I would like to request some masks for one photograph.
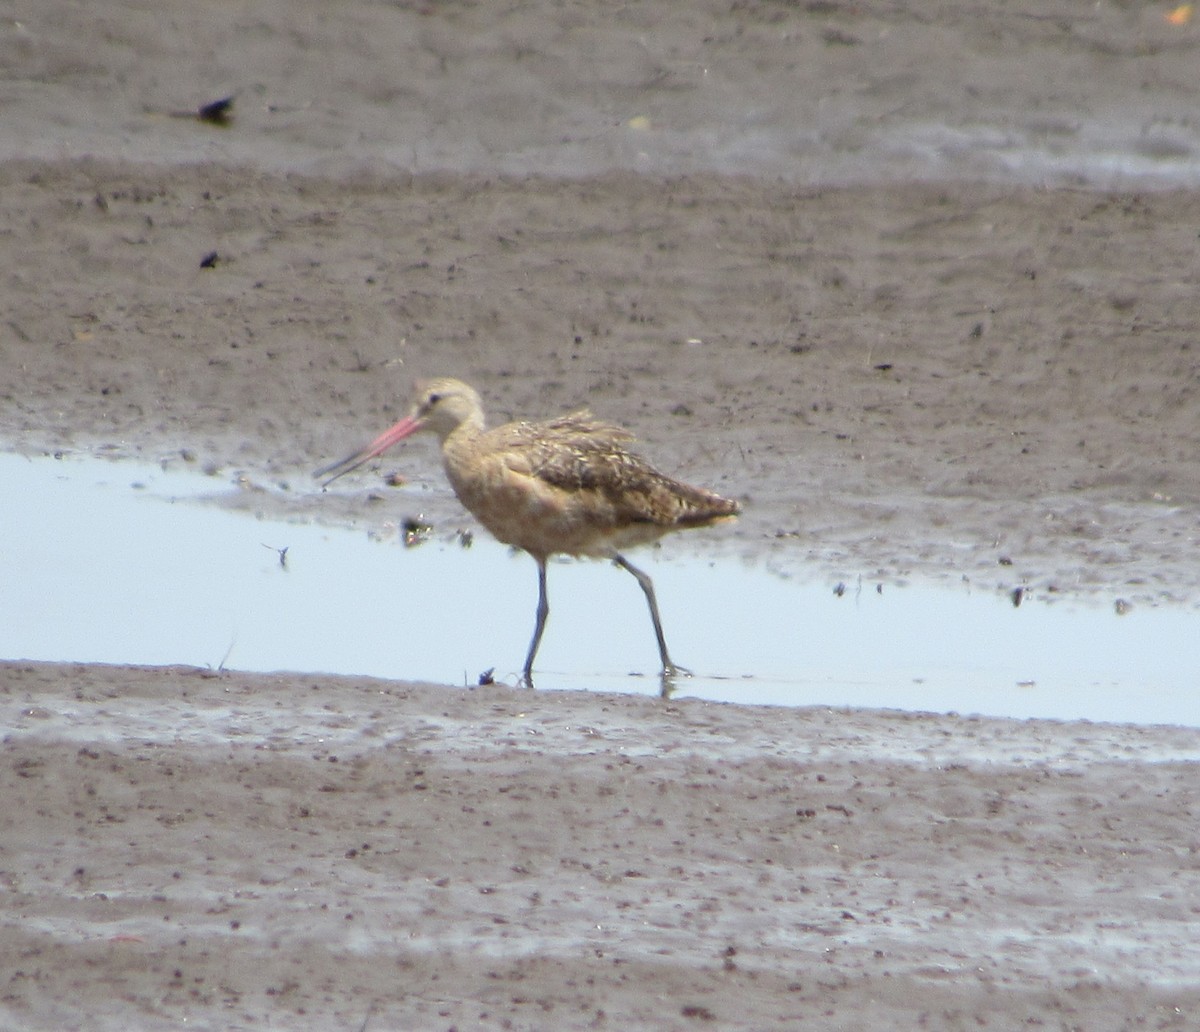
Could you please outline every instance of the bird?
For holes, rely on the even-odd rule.
[[[634,435],[622,427],[597,419],[586,408],[543,421],[516,421],[488,430],[480,393],[459,379],[439,378],[416,383],[410,412],[360,450],[313,472],[324,488],[413,434],[429,431],[439,437],[445,473],[460,502],[499,541],[527,552],[537,563],[539,592],[534,632],[524,661],[521,684],[534,688],[533,666],[548,619],[547,561],[556,554],[607,559],[631,574],[640,585],[648,604],[662,664],[662,694],[669,695],[676,677],[691,674],[669,656],[652,579],[623,556],[624,549],[653,542],[674,530],[707,527],[736,518],[742,510],[739,502],[668,477],[627,447]]]

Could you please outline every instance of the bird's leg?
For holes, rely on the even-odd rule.
[[[537,559],[539,592],[535,629],[523,668],[522,684],[530,689],[534,687],[532,668],[535,656],[541,641],[549,611],[547,595],[547,569],[545,559]]]
[[[691,672],[685,668],[677,666],[670,658],[664,636],[652,581],[648,574],[634,566],[620,554],[614,554],[613,561],[616,565],[626,570],[636,578],[646,597],[649,606],[663,666],[662,671],[662,693],[665,698],[674,687],[673,678],[677,676],[690,676]]]

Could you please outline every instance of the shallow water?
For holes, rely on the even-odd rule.
[[[471,685],[492,666],[497,680],[514,682],[532,629],[537,587],[534,563],[478,534],[470,548],[440,533],[418,547],[405,548],[395,527],[344,528],[262,519],[209,503],[234,498],[239,488],[220,477],[202,476],[180,461],[159,467],[76,457],[32,459],[0,455],[6,490],[0,513],[5,548],[0,558],[0,657],[8,659],[209,666],[255,671],[311,671]],[[726,701],[788,705],[839,705],[1200,726],[1200,663],[1193,646],[1200,613],[1194,607],[1138,605],[1121,616],[1111,605],[1030,596],[1017,608],[1005,595],[959,587],[851,584],[842,592],[745,563],[687,558],[668,545],[635,560],[654,577],[672,655],[696,674],[678,682],[677,694]],[[551,566],[549,586],[552,612],[537,666],[539,688],[658,692],[657,652],[643,598],[633,578],[605,563],[563,562]],[[404,493],[390,512],[401,517]]]

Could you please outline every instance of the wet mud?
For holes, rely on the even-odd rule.
[[[180,460],[244,484],[239,506],[291,519],[368,523],[419,515],[378,480],[322,496],[307,475],[397,416],[413,377],[449,373],[479,386],[494,419],[551,415],[582,404],[633,429],[657,466],[744,502],[738,528],[688,545],[701,554],[814,571],[831,582],[926,580],[1145,603],[1196,601],[1200,423],[1197,417],[1195,26],[1156,6],[1116,2],[1050,11],[1042,4],[647,4],[608,9],[452,4],[71,5],[19,5],[3,29],[0,439],[7,450]],[[310,675],[23,662],[15,652],[2,669],[0,1024],[16,1029],[249,1028],[1194,1028],[1198,1006],[1197,732],[1183,728],[993,720],[820,707],[796,711],[586,693],[528,693]],[[461,519],[429,449],[406,448],[383,471],[429,487],[419,509],[437,528]],[[173,116],[233,96],[224,124]]]

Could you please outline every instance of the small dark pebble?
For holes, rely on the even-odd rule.
[[[201,121],[227,128],[231,121],[234,96],[228,96],[201,106],[197,112],[197,118]]]

